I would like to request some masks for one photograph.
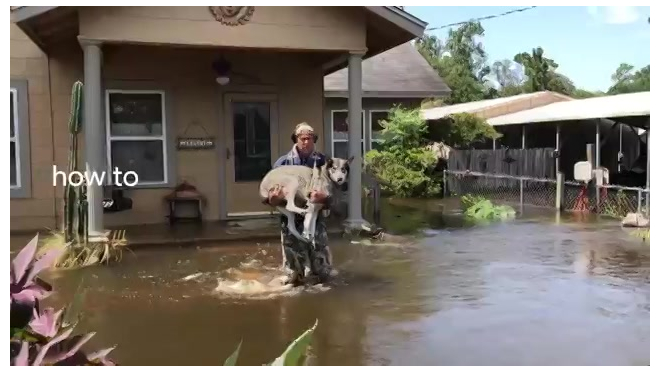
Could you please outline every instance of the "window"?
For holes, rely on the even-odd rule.
[[[379,146],[382,141],[381,132],[383,130],[383,126],[379,123],[382,121],[386,121],[389,115],[389,111],[383,110],[371,110],[370,113],[371,140],[371,145],[370,149],[374,149],[378,150]]]
[[[11,79],[10,84],[10,198],[31,198],[31,169],[30,146],[29,119],[28,85],[27,80],[17,79]]]
[[[20,144],[18,138],[19,127],[18,122],[19,122],[18,117],[19,114],[18,109],[18,91],[14,88],[10,88],[10,189],[20,189],[21,185],[20,178],[21,178],[20,163]]]
[[[107,183],[114,182],[113,170],[116,166],[122,174],[133,170],[138,176],[138,185],[159,185],[168,183],[167,168],[166,122],[165,107],[165,94],[161,91],[147,91],[107,90],[106,95],[106,117],[108,169]]]
[[[332,141],[332,157],[349,158],[348,139],[348,110],[333,110],[331,113],[332,133],[331,137]],[[365,112],[362,110],[362,132],[361,136],[362,148],[362,155],[364,155],[365,149],[365,143],[364,138],[365,130]]]

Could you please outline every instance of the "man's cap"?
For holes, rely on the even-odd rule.
[[[301,122],[303,123],[298,124],[295,129],[294,131],[294,135],[299,136],[297,135],[306,134],[314,134],[314,130],[310,125],[305,122]]]

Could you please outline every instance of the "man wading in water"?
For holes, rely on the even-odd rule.
[[[309,260],[312,273],[323,282],[328,279],[332,271],[329,252],[325,216],[321,211],[317,220],[315,239],[315,247],[311,244],[299,240],[288,231],[287,224],[287,219],[283,214],[280,218],[281,228],[281,240],[288,277],[286,284],[291,283],[295,285],[302,284],[305,277],[305,262]],[[281,157],[274,163],[273,168],[285,165],[301,165],[313,168],[315,164],[319,167],[325,165],[326,159],[324,155],[315,151],[315,143],[318,138],[311,126],[304,122],[297,125],[291,137],[295,144],[290,152]],[[282,189],[273,189],[269,194],[269,205],[274,206],[283,204],[285,195]],[[318,203],[326,203],[328,195],[314,191],[311,195],[311,202]],[[304,216],[295,214],[295,225],[297,230],[302,233]]]

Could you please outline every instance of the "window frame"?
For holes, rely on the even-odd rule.
[[[143,188],[164,187],[169,186],[172,181],[170,171],[170,155],[168,147],[169,131],[169,126],[167,111],[167,102],[166,91],[161,89],[105,89],[105,103],[104,107],[105,111],[106,131],[106,185],[113,186],[112,148],[111,145],[113,141],[149,141],[160,140],[163,153],[163,180],[154,182],[152,181],[139,181],[136,185],[130,188]],[[156,94],[161,96],[161,102],[162,132],[160,136],[113,136],[111,131],[110,102],[110,98],[111,94]]]
[[[11,79],[10,84],[10,92],[13,93],[12,105],[14,113],[14,120],[11,124],[14,126],[14,136],[12,140],[10,135],[10,148],[13,141],[15,144],[16,168],[16,185],[10,185],[10,198],[31,198],[31,164],[30,143],[28,82],[24,79]]]
[[[345,139],[334,139],[334,112],[347,112],[348,114],[348,109],[336,109],[330,111],[330,135],[331,151],[332,157],[335,157],[335,143],[348,143],[348,139],[344,140]],[[367,153],[366,146],[366,142],[365,137],[367,133],[366,128],[366,114],[364,109],[360,112],[362,112],[362,139],[361,137],[363,152],[365,154]]]
[[[10,87],[10,92],[12,95],[12,107],[9,108],[13,110],[13,121],[11,124],[14,130],[13,138],[10,133],[10,147],[12,142],[14,143],[15,147],[15,154],[16,162],[15,166],[16,174],[16,184],[14,185],[10,184],[10,189],[15,190],[21,188],[21,167],[20,144],[18,128],[19,115],[18,104],[18,91],[15,87]]]
[[[374,141],[373,134],[373,125],[372,127],[373,119],[373,113],[388,113],[392,110],[386,109],[372,109],[374,110],[370,110],[369,115],[369,150],[372,150]]]

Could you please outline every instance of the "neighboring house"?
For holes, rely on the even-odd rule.
[[[319,150],[324,150],[324,76],[348,66],[357,70],[353,78],[360,79],[361,62],[422,35],[427,24],[394,6],[341,7],[79,7],[33,6],[12,8],[10,56],[11,60],[11,230],[55,228],[61,223],[63,186],[53,187],[53,166],[66,171],[69,152],[68,126],[71,88],[76,80],[84,81],[84,131],[80,136],[80,163],[98,171],[134,170],[141,181],[126,193],[134,202],[131,210],[106,215],[102,211],[102,186],[90,186],[90,230],[94,235],[114,226],[164,222],[168,211],[163,197],[184,180],[196,187],[208,200],[203,218],[213,220],[264,214],[271,211],[258,200],[258,183],[278,157],[291,149],[291,130],[301,121],[315,123],[320,133]],[[179,138],[215,138],[214,147],[197,150],[178,149]],[[362,92],[351,91],[357,98]]]
[[[424,99],[448,97],[451,91],[438,74],[428,63],[412,43],[407,42],[376,56],[364,61],[362,69],[362,84],[363,94],[362,107],[363,127],[362,146],[364,154],[373,148],[378,142],[378,131],[382,129],[378,122],[387,118],[388,111],[396,105],[407,107],[419,107]],[[324,120],[325,126],[326,148],[330,149],[332,154],[339,157],[348,156],[348,70],[344,69],[326,76],[324,80],[325,98]]]

